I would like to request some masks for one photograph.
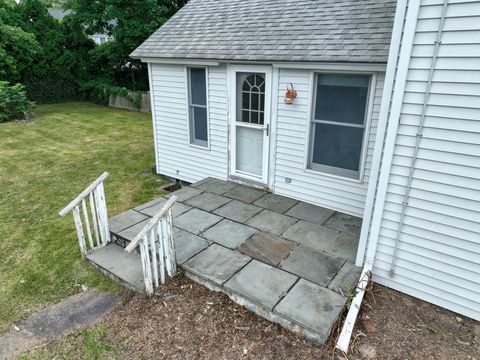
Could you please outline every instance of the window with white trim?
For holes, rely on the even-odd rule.
[[[189,125],[190,143],[201,146],[208,147],[208,120],[207,97],[207,79],[206,68],[188,68],[189,118]]]
[[[313,117],[310,129],[310,141],[309,168],[320,171],[346,177],[359,178],[361,163],[362,165],[363,144],[367,115],[367,107],[371,75],[343,74],[329,74],[317,73],[315,77],[315,92],[313,108]]]

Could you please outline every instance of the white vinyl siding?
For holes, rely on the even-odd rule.
[[[157,142],[157,172],[164,175],[190,182],[194,182],[210,176],[222,179],[227,179],[227,141],[228,137],[227,120],[227,79],[226,66],[208,67],[208,94],[209,148],[203,148],[189,144],[188,96],[187,81],[185,67],[180,65],[152,64],[151,74],[155,113],[156,117],[154,123]]]
[[[368,135],[364,157],[365,161],[363,177],[361,182],[333,176],[312,170],[305,170],[308,148],[308,128],[311,115],[313,80],[312,72],[308,70],[286,69],[279,69],[279,75],[278,100],[276,126],[274,191],[276,193],[360,217],[363,214],[370,170],[379,111],[383,86],[384,73],[377,73],[372,106],[370,112],[370,127],[365,130]],[[292,83],[299,94],[291,105],[284,104],[285,88]]]
[[[401,112],[384,207],[374,265],[374,280],[380,283],[473,318],[480,320],[480,99],[480,1],[449,1],[439,54],[427,107],[424,129],[411,185],[411,189],[399,243],[394,278],[389,275],[397,229],[417,132],[434,47],[433,42],[439,27],[443,1],[437,0],[423,0],[420,8]]]

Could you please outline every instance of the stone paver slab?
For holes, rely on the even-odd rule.
[[[281,260],[287,256],[297,245],[296,243],[282,238],[273,234],[262,232],[258,232],[239,246],[239,251],[245,254],[268,264],[275,266],[279,264]]]
[[[109,228],[112,233],[117,233],[142,221],[148,218],[148,217],[134,210],[129,210],[124,212],[109,219]]]
[[[330,216],[334,214],[335,211],[324,208],[303,202],[300,202],[285,213],[290,216],[291,216],[320,225],[324,223]]]
[[[298,276],[309,280],[321,286],[327,286],[328,284],[338,272],[344,263],[345,259],[338,258],[303,246],[299,246],[285,259],[280,263],[279,267]]]
[[[218,285],[221,285],[250,261],[250,257],[244,255],[216,244],[213,244],[192,258],[182,265],[185,269],[200,277],[208,280]]]
[[[196,235],[200,234],[202,232],[208,228],[219,222],[222,218],[213,214],[194,208],[181,215],[175,219],[174,224],[177,227],[187,231]]]
[[[228,203],[231,199],[224,197],[220,195],[206,192],[201,194],[187,200],[185,204],[210,212]]]
[[[174,228],[175,249],[176,253],[176,260],[178,264],[182,264],[189,259],[201,251],[208,247],[208,242],[204,239],[200,237],[187,232],[178,228]]]
[[[128,228],[118,233],[119,236],[130,241],[133,241],[134,239],[140,232],[148,223],[150,220],[150,218],[147,218],[147,219]]]
[[[284,213],[296,204],[298,203],[298,201],[290,198],[270,193],[268,193],[257,200],[252,204],[274,211],[280,213]]]
[[[279,314],[288,318],[292,321],[323,335],[326,339],[330,334],[332,327],[338,318],[346,302],[346,298],[332,291],[305,280],[301,278],[275,308],[274,311]]]
[[[337,212],[327,220],[324,225],[331,228],[354,235],[359,237],[360,235],[362,223],[362,218],[356,217],[342,213]]]
[[[346,296],[354,291],[357,284],[360,278],[362,268],[356,266],[352,263],[347,261],[333,279],[327,287],[332,290],[340,293]]]
[[[257,233],[255,229],[248,226],[237,223],[227,219],[226,218],[212,227],[205,231],[202,235],[204,237],[210,241],[218,243],[229,248],[234,249],[238,247],[242,243],[254,234]]]
[[[189,199],[202,193],[202,191],[198,189],[193,187],[187,186],[165,196],[168,198],[172,196],[173,195],[177,196],[177,201],[180,202],[184,202]]]
[[[253,260],[246,266],[232,277],[224,286],[226,288],[266,308],[271,310],[277,303],[288,291],[298,278],[295,276],[266,264]]]
[[[264,210],[246,222],[246,224],[266,232],[269,232],[278,235],[282,234],[284,232],[298,220],[292,217],[287,216],[273,211],[268,210]]]
[[[339,234],[339,232],[335,230],[326,227],[301,220],[295,224],[291,226],[288,230],[284,232],[282,236],[287,239],[292,240],[296,242],[309,247],[313,249],[321,250]]]
[[[161,211],[163,207],[167,201],[167,199],[162,199],[164,200],[160,201],[153,205],[149,207],[144,208],[140,211],[144,214],[152,217]],[[191,209],[191,207],[187,205],[181,203],[177,201],[173,206],[172,209],[172,215],[174,218],[177,217]]]
[[[358,237],[350,234],[341,232],[335,239],[325,245],[324,251],[339,257],[344,258],[352,262],[355,262],[359,239]]]
[[[234,200],[214,211],[215,214],[225,217],[238,222],[243,223],[258,213],[263,209],[249,204]]]
[[[206,177],[208,178],[205,178],[201,180],[191,184],[189,186],[197,188],[198,186],[202,185],[211,180],[215,178],[210,177]]]
[[[241,201],[247,203],[251,203],[263,196],[267,193],[262,190],[242,185],[239,185],[225,193],[224,192],[224,196]]]
[[[238,186],[237,184],[230,182],[213,178],[209,178],[209,180],[203,183],[196,186],[198,189],[204,191],[217,194],[224,194],[224,193],[233,189]]]
[[[139,211],[143,210],[144,209],[155,205],[161,202],[164,203],[166,198],[162,196],[140,205],[134,208],[134,210]]]

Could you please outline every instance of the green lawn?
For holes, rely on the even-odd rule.
[[[118,290],[116,285],[81,259],[71,214],[61,219],[58,212],[105,170],[111,173],[105,184],[108,211],[111,216],[160,195],[159,186],[163,183],[163,179],[150,173],[154,161],[153,140],[150,115],[109,108],[86,103],[65,103],[38,106],[34,122],[0,124],[0,333],[5,332],[10,326],[38,308],[80,291],[81,285],[104,290]]]

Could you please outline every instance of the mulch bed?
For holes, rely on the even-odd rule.
[[[331,358],[332,351],[305,340],[278,326],[262,319],[242,307],[235,304],[224,293],[215,293],[182,276],[173,280],[165,286],[151,299],[138,294],[134,296],[110,315],[105,321],[112,330],[113,343],[122,344],[122,353],[126,358],[165,359],[311,359]]]

